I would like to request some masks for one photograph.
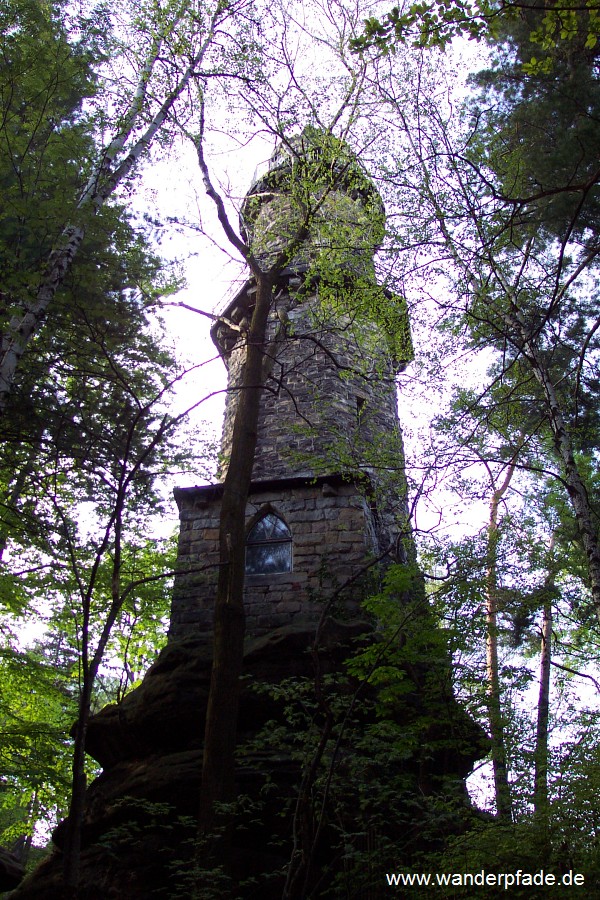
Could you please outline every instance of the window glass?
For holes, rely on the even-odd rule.
[[[246,574],[272,574],[288,572],[292,570],[292,543],[291,534],[284,522],[272,513],[268,513],[255,524],[248,534],[246,549]]]

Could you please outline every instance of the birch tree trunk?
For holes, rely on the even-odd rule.
[[[550,543],[549,552],[550,556],[548,572],[545,582],[544,598],[543,602],[540,650],[540,673],[537,712],[534,781],[534,808],[536,815],[543,819],[548,813],[548,748],[550,693],[551,647],[553,620],[552,599],[555,579],[552,556],[554,546],[554,534]]]
[[[144,115],[151,77],[159,60],[164,39],[176,26],[180,16],[171,20],[156,37],[141,67],[137,85],[128,108],[121,118],[121,127],[115,136],[101,152],[78,202],[76,220],[66,225],[50,255],[33,300],[22,302],[20,311],[12,316],[0,343],[0,416],[4,414],[20,362],[29,344],[47,317],[54,298],[79,252],[85,238],[87,224],[101,209],[150,148],[157,135],[165,125],[174,106],[187,89],[192,79],[198,76],[203,60],[213,41],[217,27],[226,18],[236,13],[233,7],[217,4],[203,39],[172,87],[166,94],[158,109],[139,137],[126,149],[135,132],[145,120]]]

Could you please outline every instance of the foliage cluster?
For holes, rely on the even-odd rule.
[[[598,7],[594,0],[582,4],[567,0],[543,4],[530,4],[521,0],[510,0],[502,4],[494,0],[476,0],[469,2],[454,0],[450,2],[421,0],[396,6],[380,17],[372,16],[365,20],[363,33],[352,41],[353,50],[358,51],[374,48],[386,54],[394,51],[395,47],[406,43],[425,48],[440,47],[444,50],[450,42],[457,37],[473,40],[494,40],[504,31],[507,23],[511,27],[522,18],[535,19],[535,27],[530,27],[528,36],[534,50],[542,54],[541,67],[547,69],[547,50],[551,53],[575,40],[591,51],[595,48],[598,40],[600,20]],[[531,71],[538,70],[536,58],[532,62]]]

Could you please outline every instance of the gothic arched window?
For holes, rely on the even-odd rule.
[[[292,571],[292,537],[287,525],[277,516],[273,512],[268,512],[259,519],[250,530],[247,537],[245,570],[248,575],[285,573]]]

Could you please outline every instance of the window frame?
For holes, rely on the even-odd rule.
[[[266,577],[289,574],[293,571],[293,540],[291,530],[281,515],[269,507],[252,520],[246,534],[245,551],[245,575],[251,577]],[[258,557],[258,551],[262,548],[272,548],[272,552],[279,547],[286,547],[286,568],[269,568],[268,564],[261,566]],[[285,533],[278,537],[274,537],[268,534],[264,537],[252,539],[253,532],[268,519],[274,520],[270,530],[282,527]],[[253,550],[257,550],[257,555],[254,559],[251,572],[248,566],[248,552],[249,548],[253,558]]]

